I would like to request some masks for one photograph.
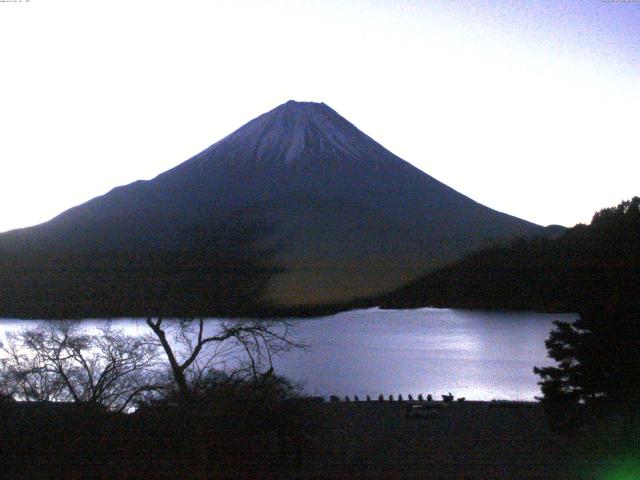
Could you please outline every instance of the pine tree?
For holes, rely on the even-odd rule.
[[[593,415],[609,412],[616,412],[628,415],[633,414],[640,402],[640,387],[637,382],[640,375],[640,315],[620,307],[607,307],[597,306],[582,313],[573,323],[555,322],[555,328],[545,343],[550,357],[557,361],[557,366],[535,367],[533,372],[541,377],[542,401],[553,427],[561,429],[576,427]]]

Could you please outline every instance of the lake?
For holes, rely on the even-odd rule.
[[[368,393],[374,399],[381,393],[386,396],[430,394],[437,398],[449,392],[456,396],[476,400],[507,399],[516,400],[532,400],[540,393],[533,367],[551,364],[544,345],[554,320],[573,321],[576,314],[546,314],[526,312],[494,312],[448,309],[381,310],[377,308],[351,311],[324,317],[293,320],[295,339],[309,344],[307,349],[285,353],[274,361],[276,372],[295,380],[309,394],[326,396],[335,395],[365,398]],[[13,330],[30,323],[25,321],[0,319],[0,332]],[[141,323],[123,318],[117,324],[133,327]]]

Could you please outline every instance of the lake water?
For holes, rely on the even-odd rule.
[[[319,318],[294,320],[294,338],[309,344],[308,349],[288,352],[274,360],[276,372],[286,376],[301,384],[307,393],[326,396],[335,395],[365,398],[368,393],[374,399],[381,393],[386,396],[431,394],[436,398],[448,392],[474,400],[509,399],[516,400],[532,400],[540,393],[533,367],[551,364],[544,345],[554,320],[573,321],[575,314],[545,314],[522,312],[491,312],[426,308],[410,310],[385,310],[377,309],[357,310]],[[0,321],[0,333],[19,328],[29,322],[5,319]],[[120,320],[119,324],[135,326],[135,320]]]

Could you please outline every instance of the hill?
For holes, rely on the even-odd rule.
[[[595,213],[590,225],[579,224],[554,238],[521,239],[508,245],[496,246],[470,254],[460,261],[426,275],[382,299],[381,305],[391,308],[412,308],[425,306],[472,308],[542,310],[579,312],[585,305],[604,304],[619,304],[638,310],[640,303],[640,196]]]

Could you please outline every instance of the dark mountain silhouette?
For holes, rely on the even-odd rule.
[[[26,315],[35,298],[43,307],[52,303],[83,306],[75,313],[90,314],[97,298],[110,290],[104,309],[129,314],[154,311],[211,313],[218,308],[259,303],[296,308],[350,303],[397,288],[424,273],[443,266],[472,251],[504,239],[542,234],[544,228],[486,207],[453,190],[389,152],[325,104],[290,101],[253,120],[189,160],[151,180],[134,182],[73,208],[40,225],[0,235],[2,312]],[[239,270],[244,273],[223,287],[225,274]],[[246,287],[248,271],[261,272],[250,288]],[[190,284],[198,285],[195,306],[190,305]],[[17,298],[24,298],[24,309],[17,308]],[[213,270],[219,275],[214,283],[210,279]],[[42,307],[40,313],[61,310]],[[237,287],[245,293],[236,295]]]
[[[381,299],[380,304],[386,307],[401,308],[414,308],[427,306],[555,311],[581,312],[593,305],[623,306],[628,310],[640,313],[640,196],[613,207],[604,209],[595,214],[590,225],[580,224],[563,232],[553,227],[556,234],[547,238],[521,239],[509,244],[495,246],[470,254],[460,261],[429,273]]]

